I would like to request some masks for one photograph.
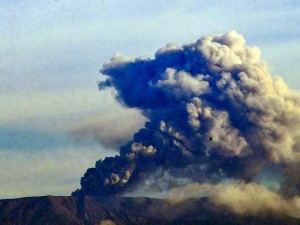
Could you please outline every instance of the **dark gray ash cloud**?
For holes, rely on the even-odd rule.
[[[167,185],[170,190],[181,185],[179,179],[191,182],[217,184],[227,179],[250,183],[267,167],[281,168],[283,178],[278,182],[282,190],[278,190],[285,196],[289,197],[300,194],[300,179],[288,179],[290,173],[295,174],[295,168],[299,168],[300,156],[300,96],[290,90],[281,78],[273,78],[260,58],[259,48],[245,46],[245,38],[234,31],[223,35],[202,37],[198,41],[180,46],[169,44],[157,51],[154,58],[134,58],[118,55],[114,56],[109,63],[104,65],[101,71],[108,78],[99,84],[100,89],[111,87],[117,90],[117,100],[126,107],[139,109],[148,120],[143,128],[136,132],[133,139],[120,148],[120,155],[97,161],[95,168],[89,168],[81,181],[81,189],[73,193],[79,195],[104,195],[121,194],[133,190],[158,171],[167,171],[173,179]]]

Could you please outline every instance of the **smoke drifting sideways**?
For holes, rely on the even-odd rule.
[[[151,189],[159,191],[171,190],[192,183],[199,184],[203,183],[216,186],[218,190],[230,182],[239,188],[225,189],[243,191],[244,187],[267,188],[282,201],[298,197],[300,190],[300,96],[289,89],[281,77],[273,78],[268,71],[267,67],[260,58],[259,48],[245,46],[245,40],[242,35],[234,31],[218,36],[205,36],[195,42],[179,46],[168,44],[156,52],[154,59],[144,58],[132,58],[116,54],[108,64],[104,65],[101,73],[107,76],[107,79],[99,84],[100,89],[113,88],[117,91],[116,99],[126,107],[138,109],[148,120],[143,128],[135,133],[133,139],[121,147],[119,155],[99,160],[94,168],[88,169],[81,181],[81,189],[74,192],[73,195],[97,195],[106,196],[134,192],[142,185],[151,184]],[[168,174],[164,182],[153,182],[153,179],[162,179]],[[275,183],[276,188],[267,184],[271,182]],[[196,185],[201,189],[202,185]]]

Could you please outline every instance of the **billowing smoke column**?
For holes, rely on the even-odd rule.
[[[166,171],[174,178],[167,188],[172,188],[178,184],[179,179],[191,182],[217,184],[227,180],[241,180],[242,184],[256,182],[258,177],[266,171],[280,171],[274,176],[279,184],[283,195],[288,197],[299,194],[300,190],[299,168],[300,156],[300,97],[289,90],[281,78],[272,78],[260,57],[260,49],[244,46],[245,39],[235,31],[221,36],[206,36],[193,43],[186,44],[180,47],[170,44],[158,50],[154,59],[142,58],[133,58],[117,55],[100,71],[109,78],[99,84],[100,89],[111,87],[117,91],[117,98],[124,106],[139,109],[148,120],[143,128],[136,133],[131,141],[120,148],[120,155],[98,161],[95,168],[89,168],[81,181],[81,189],[72,194],[77,195],[103,195],[121,194],[135,188],[158,171]],[[288,179],[292,175],[295,179]]]

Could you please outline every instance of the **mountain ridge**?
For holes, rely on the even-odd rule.
[[[94,197],[88,196],[84,197],[54,196],[49,195],[47,196],[18,198],[16,199],[8,199],[0,200],[0,225],[98,225],[102,224],[125,225],[199,225],[203,224],[208,225],[228,224],[229,225],[238,225],[281,224],[300,225],[300,219],[296,219],[285,215],[278,215],[270,214],[254,216],[241,216],[235,215],[226,209],[212,208],[206,198],[194,199],[187,199],[181,202],[174,202],[164,199],[158,199],[142,197]]]

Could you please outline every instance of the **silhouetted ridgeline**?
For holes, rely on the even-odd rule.
[[[269,212],[257,217],[243,217],[234,215],[225,209],[209,207],[209,203],[206,198],[198,199],[189,199],[184,201],[180,201],[145,198],[136,198],[114,197],[107,198],[91,197],[78,198],[74,197],[61,197],[45,196],[43,197],[35,197],[6,200],[0,200],[0,225],[100,225],[98,224],[107,225],[171,225],[182,224],[186,225],[193,224],[201,225],[236,224],[243,225],[276,224],[295,225],[300,224],[300,219],[296,219],[291,217],[280,215],[273,215]]]

